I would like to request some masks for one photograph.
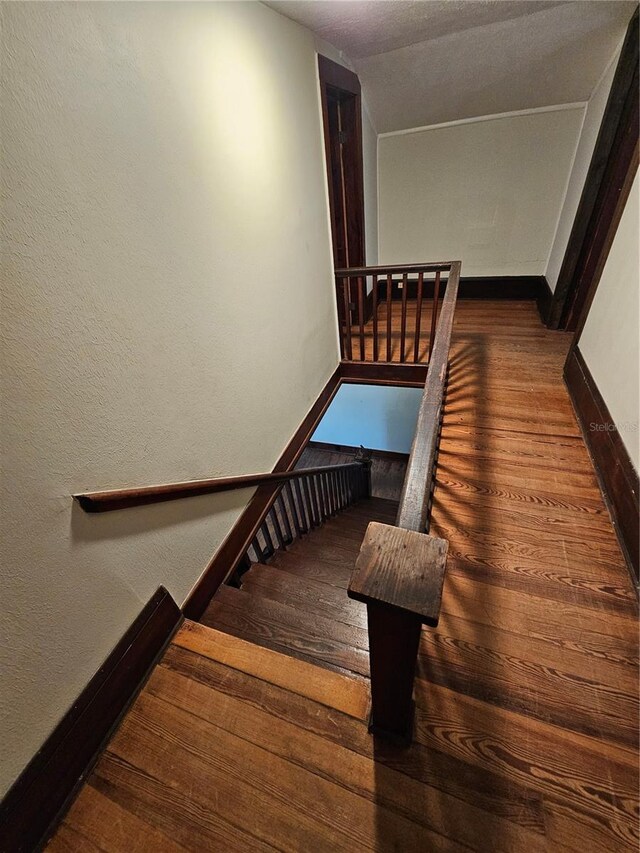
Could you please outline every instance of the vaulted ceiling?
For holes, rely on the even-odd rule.
[[[568,2],[546,2],[539,0],[361,0],[268,0],[267,5],[305,26],[345,54],[360,77],[368,109],[379,133],[478,116],[587,100],[605,70],[625,32],[636,4],[625,0],[572,0]]]

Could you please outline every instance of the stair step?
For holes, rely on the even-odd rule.
[[[186,620],[172,640],[173,646],[182,648],[260,680],[276,685],[283,689],[300,695],[358,719],[366,720],[369,703],[368,686],[362,679],[320,667],[311,662],[296,659],[287,653],[283,654],[204,625]]]
[[[308,541],[302,549],[295,554],[282,552],[278,552],[270,563],[275,567],[298,577],[311,579],[346,591],[359,549],[347,549],[339,547],[334,544],[328,545],[321,545]]]
[[[334,670],[356,674],[365,677],[369,675],[369,662],[367,649],[367,634],[364,630],[317,615],[312,619],[292,606],[223,585],[218,591],[200,621],[205,625],[255,643]]]
[[[272,564],[256,566],[242,577],[242,589],[257,595],[287,604],[311,616],[319,616],[367,630],[367,616],[366,607],[363,603],[350,599],[342,588],[337,588],[328,584],[297,576],[293,573],[282,570]]]

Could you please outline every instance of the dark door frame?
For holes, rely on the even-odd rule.
[[[629,24],[575,219],[546,321],[549,327],[579,331],[592,301],[635,173],[634,162],[637,166],[638,120],[638,8]]]
[[[330,209],[331,213],[331,228],[334,265],[338,264],[338,241],[334,226],[336,207],[336,201],[332,179],[331,142],[328,100],[331,95],[353,100],[353,138],[348,146],[341,146],[345,156],[350,160],[347,164],[350,178],[348,190],[350,195],[348,209],[351,213],[351,217],[347,216],[347,228],[354,229],[347,241],[350,248],[348,262],[349,266],[362,266],[366,265],[365,246],[364,190],[362,142],[361,87],[357,75],[344,67],[318,54],[318,63],[324,134]]]

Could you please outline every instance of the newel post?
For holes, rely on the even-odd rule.
[[[448,545],[445,540],[386,524],[371,522],[367,529],[348,589],[348,596],[367,604],[372,703],[369,731],[403,745],[411,742],[413,726],[413,686],[422,624],[436,627],[439,617]]]

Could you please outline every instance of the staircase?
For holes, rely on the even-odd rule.
[[[369,677],[369,666],[366,606],[347,597],[347,587],[368,523],[372,521],[394,524],[398,503],[387,499],[365,497],[300,538],[276,548],[266,564],[254,561],[236,582],[239,588],[226,584],[219,589],[200,620],[205,625],[268,648],[332,670],[364,677]],[[291,509],[288,503],[285,508],[288,515]]]

